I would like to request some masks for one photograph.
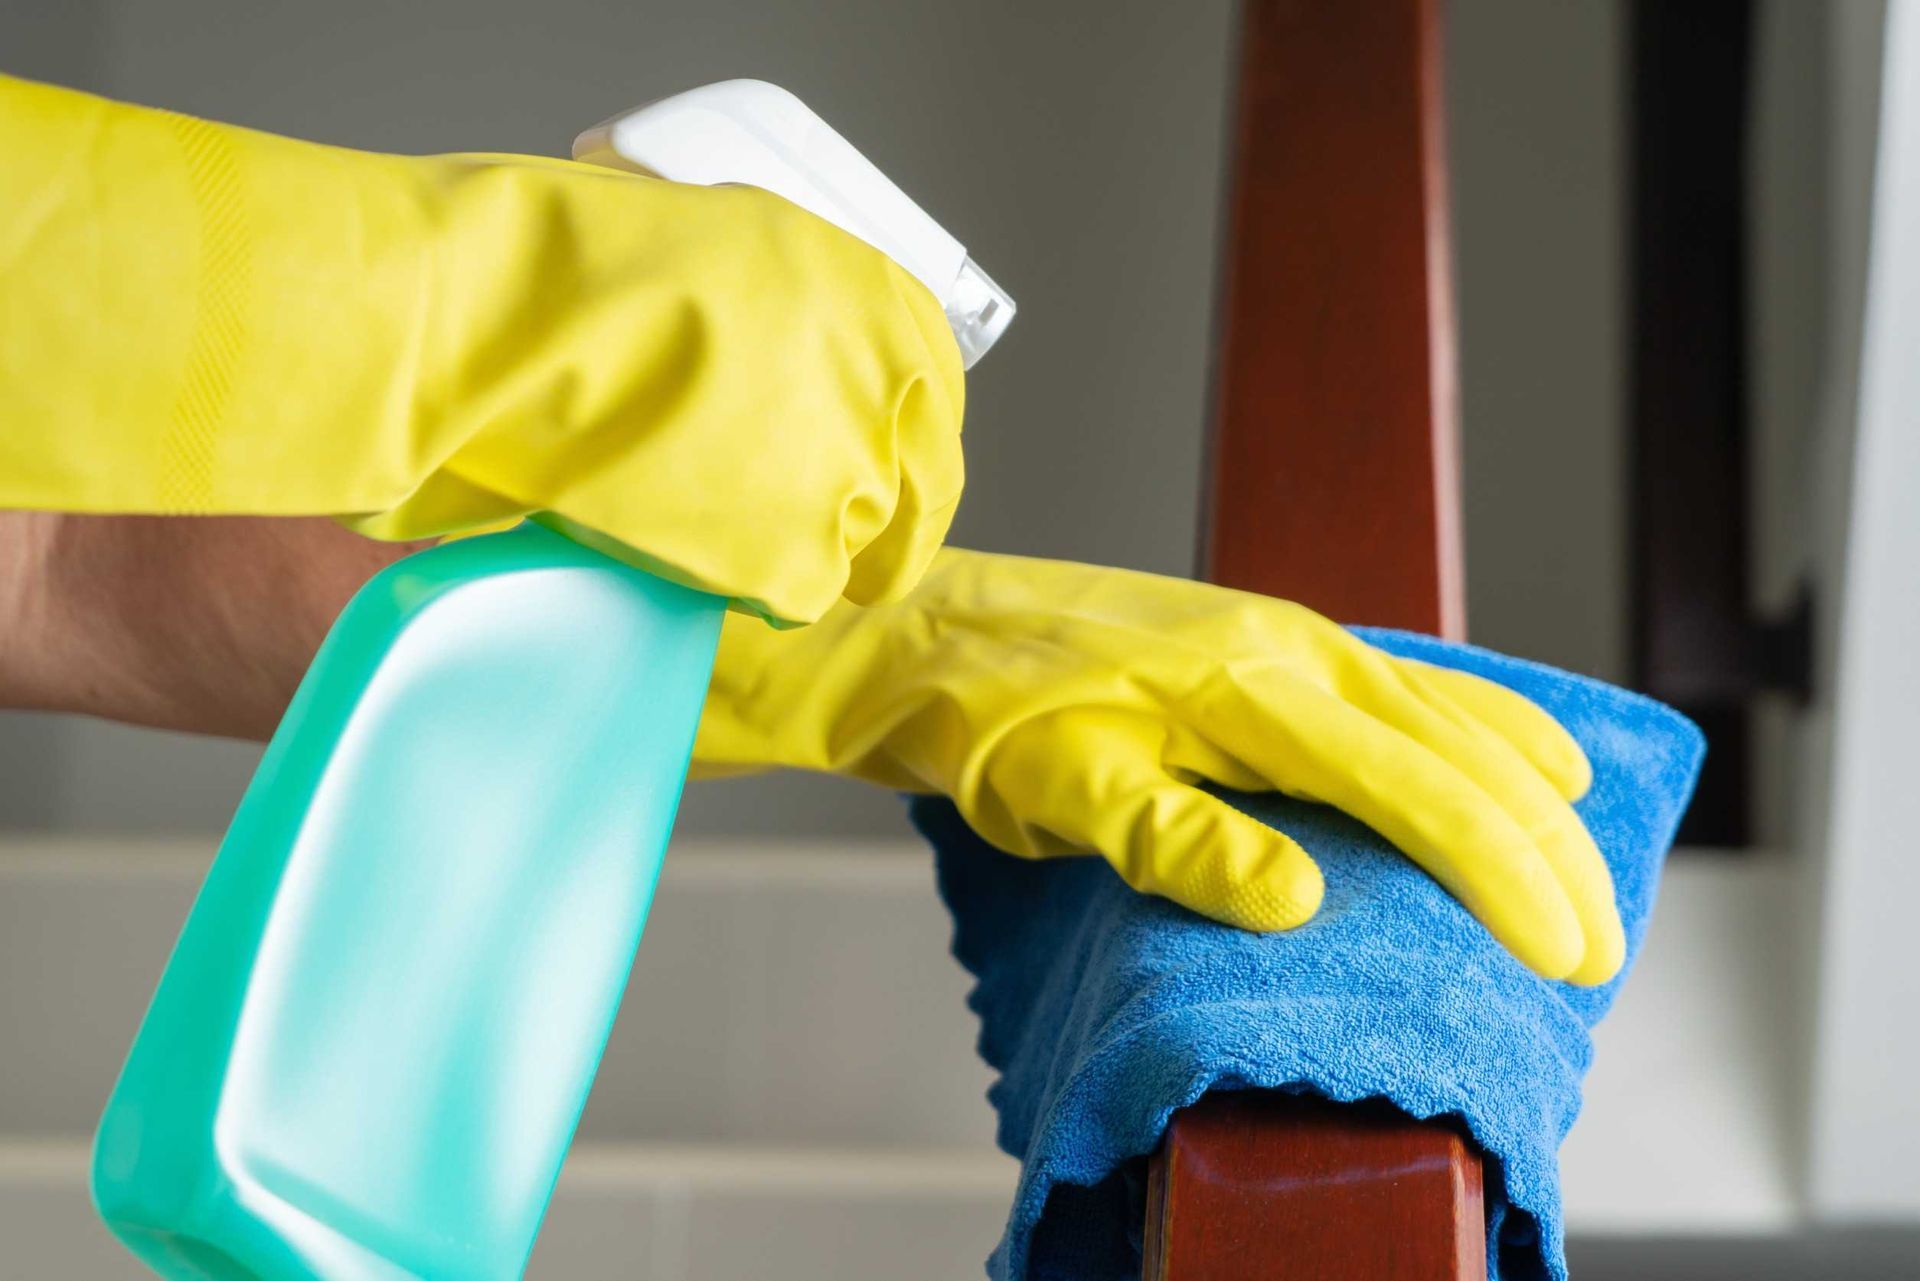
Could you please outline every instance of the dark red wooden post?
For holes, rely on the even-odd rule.
[[[1322,1100],[1251,1092],[1213,1096],[1179,1116],[1164,1153],[1150,1171],[1144,1274],[1148,1281],[1481,1281],[1487,1276],[1480,1162],[1465,1139],[1443,1126],[1414,1122],[1382,1104],[1332,1104]]]
[[[1202,562],[1211,581],[1299,600],[1342,621],[1396,626],[1459,638],[1465,625],[1458,505],[1455,362],[1444,146],[1439,0],[1244,0]],[[1219,1094],[1177,1115],[1151,1168],[1144,1239],[1147,1281],[1480,1281],[1486,1274],[1481,1162],[1458,1133],[1384,1109],[1253,1094]]]
[[[1212,581],[1302,601],[1340,620],[1464,635],[1464,608],[1458,505],[1455,359],[1437,0],[1245,0],[1233,142],[1203,539],[1203,572]]]

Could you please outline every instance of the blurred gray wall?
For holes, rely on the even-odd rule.
[[[1480,643],[1615,680],[1625,678],[1624,355],[1621,333],[1624,201],[1623,6],[1612,3],[1539,3],[1526,0],[1466,0],[1449,7],[1449,98],[1461,365],[1463,476],[1470,633]]]
[[[972,381],[967,429],[970,487],[954,537],[967,545],[1187,573],[1192,562],[1232,9],[1227,0],[961,4],[930,0],[692,0],[614,4],[585,0],[344,0],[328,4],[112,0],[50,5],[0,0],[0,67],[115,95],[332,142],[403,151],[474,149],[561,152],[577,129],[634,102],[713,79],[753,74],[794,88],[950,226],[1021,302],[1021,320]],[[1455,0],[1448,37],[1462,334],[1468,553],[1472,634],[1481,642],[1616,679],[1623,674],[1620,402],[1620,10],[1610,3]],[[247,775],[253,750],[78,721],[0,715],[0,826],[218,831]],[[794,778],[693,787],[682,830],[897,832],[893,798],[834,781]]]

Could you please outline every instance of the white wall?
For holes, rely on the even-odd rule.
[[[1920,1058],[1920,971],[1912,957],[1913,911],[1920,898],[1920,754],[1913,732],[1920,710],[1920,470],[1920,139],[1920,4],[1899,0],[1887,7],[1883,56],[1874,6],[1852,6],[1839,27],[1835,53],[1849,111],[1867,106],[1879,66],[1878,132],[1870,171],[1857,151],[1844,156],[1835,187],[1857,199],[1868,171],[1873,178],[1857,397],[1836,397],[1836,409],[1852,401],[1853,441],[1832,433],[1829,465],[1840,481],[1822,494],[1821,516],[1827,535],[1829,654],[1820,721],[1831,733],[1828,803],[1815,834],[1823,858],[1818,1020],[1813,1074],[1811,1192],[1816,1211],[1841,1220],[1920,1218],[1920,1092],[1913,1088],[1914,1065]],[[1848,136],[1873,140],[1870,119]]]

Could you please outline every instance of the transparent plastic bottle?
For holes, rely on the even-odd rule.
[[[97,1133],[93,1187],[100,1214],[134,1251],[166,1277],[491,1278],[520,1274],[589,1087],[641,934],[689,759],[726,602],[635,570],[529,522],[511,531],[445,544],[393,564],[361,589],[336,622],[268,748],[189,916]]]

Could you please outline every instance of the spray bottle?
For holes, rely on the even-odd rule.
[[[337,619],[268,746],[178,940],[97,1131],[91,1189],[100,1215],[136,1254],[167,1278],[493,1279],[522,1274],[626,985],[681,791],[727,602],[647,574],[537,523],[441,545],[402,560],[369,581]],[[687,183],[749,183],[777,193],[887,252],[941,299],[969,367],[1005,330],[1015,307],[937,224],[799,100],[772,85],[746,80],[709,85],[614,118],[579,136],[575,157]]]

